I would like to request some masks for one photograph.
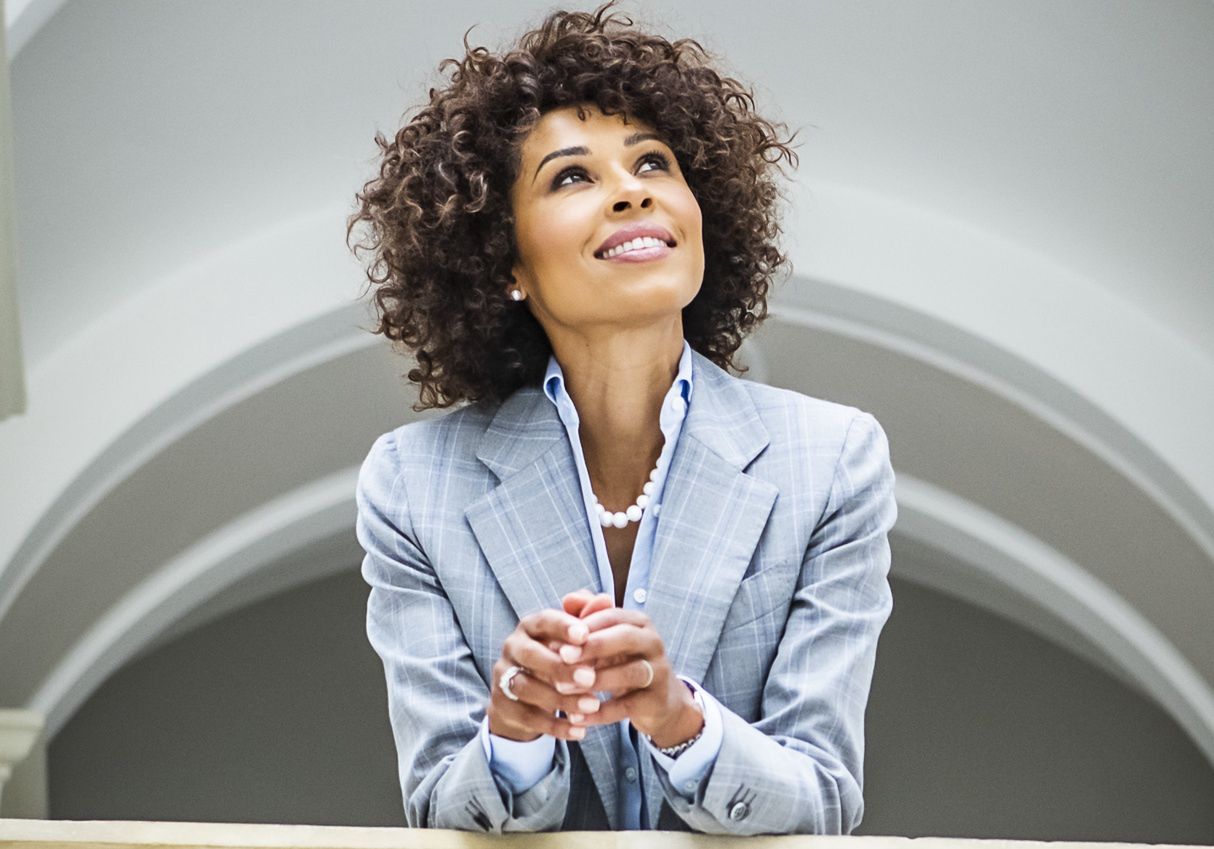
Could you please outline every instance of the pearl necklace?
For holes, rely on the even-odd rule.
[[[598,498],[591,492],[600,523],[604,527],[624,528],[631,522],[639,521],[648,505],[654,489],[659,472],[656,465],[649,475],[649,480],[644,484],[642,493],[624,512],[612,512],[603,507]]]

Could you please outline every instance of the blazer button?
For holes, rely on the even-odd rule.
[[[739,802],[730,809],[729,814],[730,820],[737,822],[746,818],[750,812],[750,808],[748,804],[744,802]]]

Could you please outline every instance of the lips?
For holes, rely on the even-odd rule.
[[[649,224],[636,224],[626,226],[618,230],[602,243],[595,252],[595,257],[599,259],[606,259],[605,254],[609,251],[631,241],[645,238],[661,240],[669,249],[675,247],[676,243],[669,231],[662,227]]]

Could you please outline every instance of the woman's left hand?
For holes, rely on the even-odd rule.
[[[703,716],[688,687],[677,677],[666,656],[662,639],[646,615],[638,611],[614,607],[609,596],[580,591],[564,597],[562,607],[569,613],[580,616],[591,633],[582,646],[563,645],[558,650],[564,662],[595,667],[596,680],[585,688],[587,692],[601,692],[610,696],[596,713],[584,715],[584,725],[608,724],[627,719],[659,747],[671,747],[692,738],[702,730]]]

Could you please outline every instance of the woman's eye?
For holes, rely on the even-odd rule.
[[[579,182],[586,182],[590,179],[588,174],[582,166],[571,166],[559,172],[552,180],[551,189],[555,190]],[[652,152],[643,156],[637,165],[637,173],[643,173],[654,170],[670,171],[670,162],[667,156],[659,152]]]
[[[642,172],[650,170],[669,170],[669,159],[663,154],[658,152],[654,152],[645,155],[642,159],[638,171]],[[653,169],[645,167],[649,165],[654,165]]]
[[[555,189],[574,182],[586,179],[586,173],[582,168],[576,167],[572,167],[563,170],[557,174],[552,183],[552,188]]]

